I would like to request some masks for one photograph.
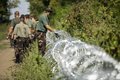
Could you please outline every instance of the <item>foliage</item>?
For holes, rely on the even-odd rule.
[[[71,6],[70,8],[71,5],[67,5],[67,6],[60,7],[62,6],[57,7],[57,10],[55,7],[55,12],[54,13],[51,17],[50,20],[52,26],[53,24],[55,28],[59,29],[63,29],[64,25],[61,25],[64,23],[65,19],[66,15],[67,16],[71,9]]]
[[[37,16],[43,11],[46,6],[46,4],[44,4],[44,1],[46,0],[28,0],[29,3],[30,1],[30,9],[31,13],[37,15]],[[50,0],[48,0],[48,1],[49,1]]]
[[[120,34],[119,36],[120,30],[120,26],[119,28],[120,23],[119,18],[120,20],[120,10],[119,6],[120,4],[119,0],[112,1],[114,0],[108,1],[106,6],[103,2],[94,0],[86,0],[84,1],[83,1],[73,5],[72,8],[67,17],[61,18],[60,22],[61,22],[62,27],[73,36],[78,38],[88,43],[94,44],[102,47],[103,48],[115,58],[119,60],[120,58]]]
[[[28,51],[28,52],[25,56],[25,58],[23,62],[24,63],[20,63],[22,64],[18,66],[20,67],[16,67],[18,68],[14,71],[12,77],[13,75],[14,80],[51,80],[51,79],[53,75],[52,70],[51,72],[52,68],[52,67],[50,63],[43,57],[38,53],[38,50],[37,43],[35,43],[30,51]]]
[[[17,5],[19,2],[19,0],[0,0],[0,23],[5,21],[9,19],[10,13],[10,9],[14,7],[17,7]]]
[[[6,16],[4,16],[9,14],[6,12],[8,12],[7,7],[7,1],[9,0],[0,0],[0,23],[6,19]],[[3,18],[5,19],[2,19]]]
[[[66,5],[71,4],[75,2],[76,1],[80,1],[78,0],[28,0],[26,1],[30,2],[30,9],[31,13],[37,15],[37,16],[42,12],[43,12],[46,7],[50,7],[56,10],[58,8],[59,10],[60,6],[65,6],[65,5],[68,6]],[[61,8],[62,8],[63,7],[61,7]]]
[[[60,0],[51,0],[49,6],[50,7],[54,7],[52,8],[59,6],[60,5],[60,1],[59,3]]]
[[[8,26],[8,24],[6,23],[4,24],[0,24],[0,40],[2,40],[6,38],[6,33]]]
[[[20,0],[10,0],[7,2],[8,8],[14,8],[18,6],[18,3],[20,3]]]
[[[7,9],[7,5],[6,7],[7,3],[8,0],[0,0],[0,13],[6,14]]]

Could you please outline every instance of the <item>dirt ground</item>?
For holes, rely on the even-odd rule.
[[[1,49],[0,50],[0,80],[8,80],[6,79],[9,75],[10,76],[12,68],[11,70],[11,68],[15,65],[14,60],[15,59],[14,54],[14,50],[15,49],[11,48],[10,49],[9,40],[2,40],[4,41],[0,41],[0,45],[5,47]]]

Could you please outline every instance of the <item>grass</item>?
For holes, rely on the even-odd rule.
[[[0,44],[0,50],[2,50],[6,48],[7,48],[7,47],[6,43],[4,46],[4,44]]]
[[[0,50],[2,50],[6,48],[7,46],[8,45],[1,42],[1,41],[6,39],[6,37],[8,25],[7,23],[3,23],[1,24],[0,25]]]
[[[12,75],[12,78],[15,80],[51,80],[53,76],[53,74],[51,70],[52,70],[52,64],[49,63],[48,60],[47,60],[39,54],[37,45],[35,44],[37,43],[35,43],[32,48],[32,49],[28,51],[29,52],[25,54],[25,57],[22,63],[18,66],[17,65],[16,71],[15,69]]]
[[[4,24],[0,24],[0,41],[5,39],[6,37],[8,25],[7,23],[2,23]]]

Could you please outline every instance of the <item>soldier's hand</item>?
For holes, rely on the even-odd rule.
[[[6,39],[9,39],[9,36],[7,36]]]
[[[10,39],[11,35],[9,33],[6,38],[6,39]]]

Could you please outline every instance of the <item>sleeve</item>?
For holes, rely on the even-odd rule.
[[[16,25],[14,30],[13,33],[14,35],[17,34],[18,26],[19,25]]]
[[[48,22],[46,17],[44,16],[42,19],[42,21],[44,25],[48,25]]]
[[[32,33],[31,32],[28,26],[26,24],[26,30],[28,34],[28,35]]]
[[[32,27],[34,29],[36,29],[36,25],[38,24],[34,23]]]
[[[28,27],[31,28],[32,26],[32,21],[30,19],[28,22]]]
[[[36,29],[38,25],[38,22],[37,22],[33,24],[33,28]]]
[[[11,22],[11,27],[14,27],[14,19],[12,19]]]

